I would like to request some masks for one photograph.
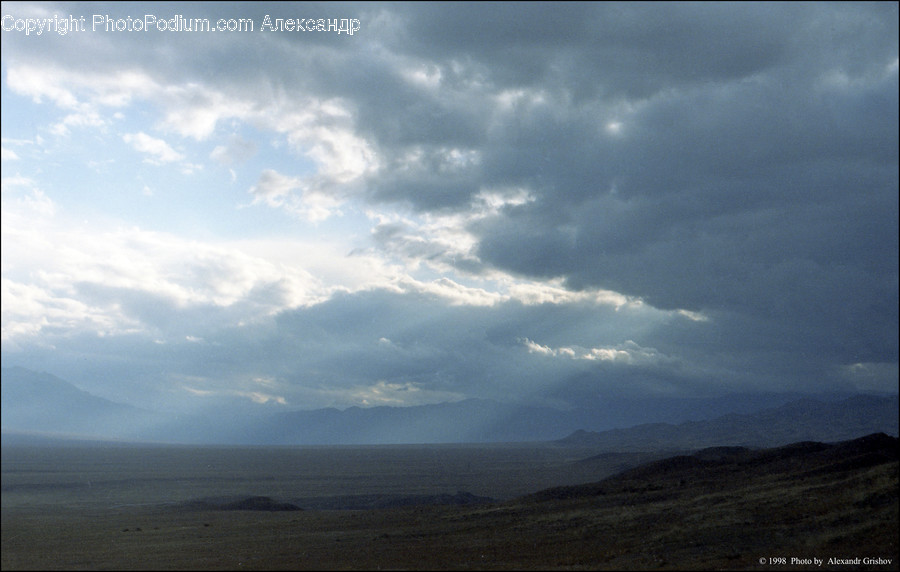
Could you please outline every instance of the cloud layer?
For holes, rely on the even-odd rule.
[[[27,366],[40,364],[109,396],[164,406],[219,397],[285,407],[414,404],[475,397],[566,405],[621,394],[700,394],[787,389],[812,392],[848,388],[896,391],[898,352],[898,12],[896,4],[551,4],[332,4],[304,6],[310,16],[360,19],[355,35],[258,31],[264,17],[301,17],[283,4],[178,5],[185,17],[252,18],[258,30],[238,33],[75,33],[35,37],[3,32],[3,358]],[[81,13],[84,4],[4,4],[16,18]],[[161,8],[101,4],[95,9],[120,18]],[[80,178],[60,176],[60,168],[91,172]]]

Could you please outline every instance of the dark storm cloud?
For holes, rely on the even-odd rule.
[[[800,10],[799,5],[767,9],[737,4],[704,6],[664,3],[538,3],[518,4],[492,3],[476,8],[453,3],[436,3],[409,7],[403,14],[403,34],[391,46],[425,55],[437,61],[477,62],[481,78],[499,88],[529,86],[549,87],[581,97],[644,97],[657,91],[699,81],[718,80],[748,75],[776,60],[787,47],[791,30],[790,16]]]
[[[533,276],[564,276],[573,288],[596,286],[639,296],[659,307],[714,311],[734,328],[720,343],[732,350],[744,346],[746,323],[761,319],[781,343],[814,359],[891,361],[897,359],[897,10],[895,5],[705,5],[620,5],[605,9],[577,4],[564,25],[550,4],[522,10],[493,6],[475,16],[443,5],[428,13],[412,11],[406,37],[437,62],[459,61],[477,77],[479,89],[496,93],[503,89],[542,90],[539,97],[525,98],[504,115],[495,112],[481,139],[470,145],[481,152],[478,175],[482,185],[526,185],[537,199],[472,228],[480,239],[478,254],[491,265]],[[391,181],[393,194],[409,192],[409,201],[422,209],[441,206],[432,187],[412,184],[408,188]],[[510,21],[520,24],[519,35],[503,33]],[[466,193],[446,186],[463,206]]]

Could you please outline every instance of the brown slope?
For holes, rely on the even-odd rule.
[[[880,433],[836,444],[804,442],[767,450],[735,449],[704,451],[653,462],[595,483],[546,490],[503,505],[506,519],[517,523],[519,534],[532,535],[540,546],[565,545],[567,558],[554,560],[552,567],[614,569],[759,569],[759,558],[778,557],[797,558],[826,557],[879,557],[892,562],[878,569],[897,570],[898,557],[898,439]],[[807,569],[849,569],[845,565],[809,565]]]
[[[549,489],[524,497],[538,500],[553,498],[574,498],[649,487],[661,490],[671,487],[726,486],[759,478],[799,479],[813,474],[848,471],[898,461],[898,438],[881,433],[871,435],[839,443],[801,442],[770,449],[753,449],[742,447],[716,447],[703,449],[690,455],[679,455],[647,463],[594,483]]]
[[[773,449],[717,448],[652,462],[595,483],[550,489],[499,504],[455,510],[430,510],[418,514],[396,513],[389,542],[378,546],[390,550],[376,564],[400,569],[641,570],[756,570],[767,568],[799,570],[896,570],[898,558],[898,439],[881,434],[839,443],[801,442]],[[827,565],[827,558],[881,558],[886,564],[876,566]],[[809,564],[794,562],[790,558],[811,559]],[[813,556],[824,560],[821,566],[811,563]]]

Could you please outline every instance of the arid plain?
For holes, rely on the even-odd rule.
[[[896,570],[898,549],[897,438],[879,435],[833,445],[807,443],[774,449],[718,448],[683,454],[677,451],[610,453],[553,443],[469,445],[305,447],[187,447],[98,444],[64,447],[3,446],[2,483],[2,569],[134,569],[362,569],[851,569]],[[859,565],[844,562],[859,557]]]

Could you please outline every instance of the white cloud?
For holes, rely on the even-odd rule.
[[[400,74],[411,84],[431,90],[435,90],[441,86],[442,74],[441,68],[433,64],[422,63],[407,67],[400,70]]]
[[[68,112],[63,119],[49,126],[50,132],[58,136],[68,136],[72,128],[83,127],[105,127],[108,123],[103,117],[103,108],[125,106],[137,95],[146,97],[158,90],[158,86],[147,75],[137,72],[81,73],[62,67],[52,66],[17,65],[11,66],[7,74],[7,83],[12,91],[21,95],[30,96],[34,102],[40,103],[46,98]]]
[[[30,178],[16,175],[0,179],[0,191],[3,195],[3,220],[5,224],[21,223],[29,217],[43,217],[52,216],[56,211],[56,205],[41,189],[36,186],[36,182]],[[21,194],[18,189],[25,189]]]
[[[57,106],[68,109],[75,109],[78,105],[78,100],[72,91],[62,86],[67,81],[60,81],[60,77],[51,70],[38,66],[12,66],[7,73],[7,84],[13,92],[31,97],[35,103],[40,103],[44,98],[51,99]],[[70,73],[68,79],[76,79],[78,74]],[[56,70],[65,75],[64,71]]]
[[[169,86],[161,97],[167,109],[163,127],[185,136],[200,140],[208,139],[221,121],[232,119],[246,123],[264,131],[285,135],[295,151],[312,159],[318,167],[315,175],[303,177],[303,182],[308,194],[307,201],[318,202],[317,206],[300,210],[319,220],[341,202],[348,189],[335,186],[350,184],[378,169],[377,155],[366,140],[354,131],[353,116],[339,99],[324,100],[300,95],[290,98],[274,99],[263,102],[227,94],[199,84],[189,84],[185,86]],[[219,147],[213,152],[217,160],[233,160],[247,155],[250,150],[246,144],[235,150],[233,140],[229,148]],[[285,202],[276,206],[292,208],[291,203]]]
[[[230,320],[249,322],[288,309],[317,303],[329,297],[329,289],[311,274],[295,264],[279,263],[246,253],[226,243],[204,243],[132,227],[105,230],[67,220],[28,178],[4,178],[2,242],[4,283],[3,326],[4,344],[42,333],[57,335],[82,332],[122,333],[153,330],[166,323],[176,332],[197,318],[180,317],[178,312],[197,307],[231,309]],[[210,311],[208,327],[224,318]],[[154,323],[172,311],[171,321]],[[158,306],[162,300],[172,309]]]
[[[677,314],[695,322],[704,322],[709,321],[710,317],[700,312],[691,311],[683,309],[680,309],[676,311]]]
[[[537,343],[527,338],[523,338],[519,341],[531,353],[574,360],[580,360],[599,361],[630,365],[654,365],[673,361],[673,358],[660,353],[656,349],[643,347],[630,340],[618,345],[613,346],[592,348],[570,347],[561,347],[555,348]]]
[[[325,126],[318,126],[310,130],[301,128],[289,135],[289,139],[301,148],[308,148],[307,154],[319,164],[321,175],[331,182],[341,184],[350,183],[376,170],[378,165],[377,156],[364,139],[355,134],[348,128]]]
[[[252,102],[232,97],[213,89],[197,83],[189,83],[182,85],[166,85],[154,99],[162,100],[166,108],[165,116],[162,122],[164,128],[199,141],[208,139],[214,132],[219,122],[229,119],[244,120],[254,115]]]
[[[544,355],[553,356],[558,355],[559,351],[548,346],[541,345],[529,339],[526,338],[520,341],[528,349],[529,353],[535,353]]]
[[[505,207],[512,206],[520,206],[535,201],[535,196],[529,189],[520,187],[511,187],[513,188],[487,189],[482,189],[475,197],[473,205],[477,207],[479,203],[484,205],[484,211],[480,216],[487,216],[496,214]]]
[[[3,309],[2,314],[2,341],[4,350],[17,350],[23,342],[33,342],[36,338],[38,345],[45,345],[37,336],[44,334],[50,337],[78,332],[89,331],[99,336],[132,332],[140,328],[137,321],[123,314],[116,303],[102,305],[88,304],[74,296],[35,284],[25,284],[2,278]]]
[[[396,281],[396,290],[403,292],[419,292],[433,295],[448,301],[451,305],[480,306],[491,306],[508,299],[508,297],[496,292],[491,292],[482,288],[468,287],[458,283],[446,277],[426,282],[419,281],[409,277],[402,277]]]
[[[237,391],[232,394],[251,399],[254,403],[263,404],[273,402],[282,405],[287,405],[287,402],[285,398],[281,396],[273,395],[257,391],[249,392]]]
[[[478,166],[481,162],[481,153],[478,149],[442,146],[428,147],[421,145],[413,145],[404,150],[396,160],[393,168],[407,176],[415,176],[430,177],[436,175],[451,176],[461,173]]]
[[[618,309],[622,307],[639,308],[643,306],[642,301],[613,291],[598,289],[588,289],[580,291],[573,291],[566,288],[562,285],[562,280],[558,278],[543,281],[535,280],[531,281],[522,279],[514,280],[510,278],[508,289],[511,297],[525,304],[531,305],[548,303],[557,305],[568,304],[586,303],[612,306]]]
[[[270,207],[281,208],[301,219],[313,222],[323,221],[335,215],[341,214],[340,207],[344,201],[337,197],[312,186],[308,178],[285,176],[272,169],[266,169],[260,176],[255,186],[248,191],[254,196],[252,204],[263,203]]]
[[[174,162],[184,160],[184,155],[176,151],[167,143],[164,140],[152,137],[143,132],[131,134],[126,134],[122,137],[125,142],[129,144],[137,151],[148,155],[145,161],[152,164],[161,164]]]
[[[53,129],[61,134],[71,125],[101,125],[99,109],[103,107],[124,107],[137,100],[153,102],[163,107],[163,118],[158,127],[200,141],[210,138],[220,123],[230,119],[247,123],[265,131],[285,135],[296,151],[311,158],[318,166],[316,175],[305,178],[304,182],[311,195],[309,201],[317,204],[303,210],[318,220],[342,201],[347,189],[337,189],[334,185],[347,185],[378,169],[377,155],[368,142],[354,131],[353,117],[340,99],[316,99],[305,95],[262,102],[227,93],[199,83],[166,84],[141,71],[105,71],[101,73],[78,73],[62,68],[21,64],[10,68],[8,75],[9,87],[17,93],[30,96],[37,102],[47,97],[60,107],[73,110],[69,117]],[[166,163],[181,160],[182,156],[163,141],[141,133],[127,135],[127,142],[156,161]],[[235,161],[247,155],[250,146],[233,141],[228,148],[219,146],[212,153],[217,160]]]
[[[0,160],[9,162],[16,161],[22,161],[22,156],[15,150],[18,149],[21,151],[40,143],[40,137],[38,136],[33,139],[20,139],[3,137],[0,156]]]
[[[272,207],[279,207],[284,206],[285,202],[289,200],[294,190],[299,188],[302,192],[303,184],[301,179],[294,177],[290,177],[283,175],[272,169],[266,169],[261,174],[255,186],[251,188],[249,192],[254,195],[254,203],[263,202]]]
[[[372,384],[365,386],[359,386],[334,392],[333,397],[337,398],[339,402],[356,404],[367,407],[378,406],[409,406],[460,400],[463,397],[456,393],[425,389],[417,382],[379,380]]]
[[[62,121],[58,122],[50,128],[50,132],[59,136],[64,136],[68,135],[72,127],[102,127],[107,123],[99,115],[96,111],[87,109],[81,112],[71,113],[65,116]]]

